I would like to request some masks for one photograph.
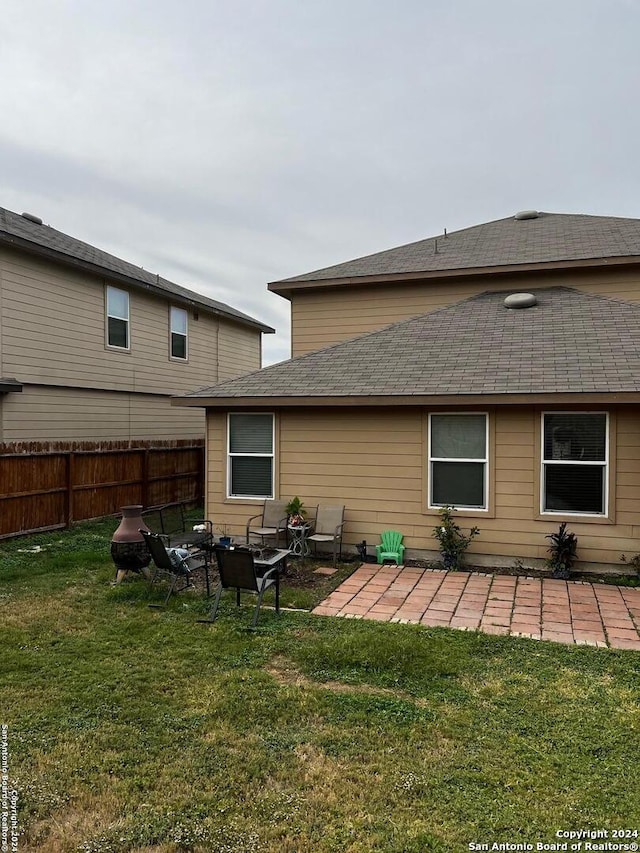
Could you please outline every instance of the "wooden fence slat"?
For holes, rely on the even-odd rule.
[[[0,445],[0,538],[65,527],[76,521],[116,514],[123,505],[141,503],[146,506],[177,502],[192,503],[201,501],[204,481],[204,441],[153,442],[53,443],[26,443]]]

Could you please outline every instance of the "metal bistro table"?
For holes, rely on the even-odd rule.
[[[290,549],[293,556],[302,558],[308,556],[310,552],[309,546],[307,541],[307,537],[311,529],[309,524],[301,525],[288,525],[287,527],[290,540]]]

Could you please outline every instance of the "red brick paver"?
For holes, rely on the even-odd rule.
[[[453,573],[440,570],[363,565],[313,611],[316,615],[338,616],[420,624],[433,627],[439,626],[502,635],[514,635],[565,643],[640,650],[640,589],[579,582],[473,573]]]

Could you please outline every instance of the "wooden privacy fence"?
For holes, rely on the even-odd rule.
[[[147,507],[176,502],[200,502],[203,494],[204,478],[204,441],[200,440],[155,442],[45,443],[0,444],[0,538],[40,531],[67,527],[75,521],[98,518],[117,513],[122,505],[137,504]]]

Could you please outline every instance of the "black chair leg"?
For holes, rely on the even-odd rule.
[[[264,592],[264,586],[258,594],[258,600],[257,605],[255,609],[253,618],[251,626],[252,630],[256,628],[258,618],[263,596]]]
[[[173,575],[169,590],[166,597],[164,601],[164,606],[166,606],[170,598],[174,591],[177,581],[177,575]]]
[[[279,573],[276,573],[275,582],[276,609],[276,613],[279,617],[280,613],[280,605],[279,601],[280,585],[280,578]]]
[[[208,619],[196,620],[200,623],[213,623],[217,617],[217,613],[220,600],[223,588],[221,583],[217,588],[213,605]]]
[[[154,584],[158,576],[158,571],[156,568],[152,574],[151,574],[147,591],[147,598],[149,598],[151,594],[153,588],[153,584]]]

